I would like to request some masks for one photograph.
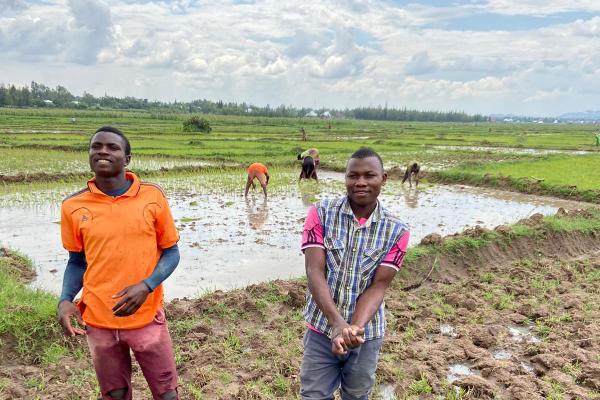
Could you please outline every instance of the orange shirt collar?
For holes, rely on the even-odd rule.
[[[138,193],[140,186],[140,182],[138,177],[133,173],[129,171],[126,171],[126,179],[133,182],[131,186],[126,193],[117,197],[125,197],[123,196],[129,197],[134,196]],[[94,177],[88,181],[88,187],[90,192],[105,195],[107,195],[99,189],[95,184],[96,178]]]

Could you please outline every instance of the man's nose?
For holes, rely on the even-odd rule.
[[[367,183],[365,178],[361,176],[359,176],[356,180],[356,181],[355,185],[362,186],[367,184],[365,183]]]

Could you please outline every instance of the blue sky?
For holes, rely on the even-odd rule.
[[[132,96],[164,100],[219,99],[260,104],[287,104],[312,107],[347,107],[384,104],[421,109],[462,110],[471,113],[511,113],[550,116],[569,111],[599,108],[600,100],[600,0],[545,0],[394,1],[388,0],[275,1],[137,0],[0,0],[0,52],[3,56],[0,83],[28,84],[31,80],[65,87],[80,95],[84,90],[99,95]]]

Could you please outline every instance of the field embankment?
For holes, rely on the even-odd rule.
[[[451,184],[463,183],[471,185],[497,188],[531,194],[551,196],[594,203],[600,203],[600,168],[600,156],[595,154],[575,157],[555,156],[548,157],[538,160],[532,160],[525,162],[511,162],[482,164],[478,165],[468,164],[460,168],[455,168],[427,173],[428,181]]]
[[[378,369],[378,392],[383,388],[392,389],[397,398],[434,399],[441,395],[446,398],[566,399],[570,398],[593,399],[600,395],[600,211],[567,212],[561,211],[554,217],[534,216],[515,225],[498,227],[490,231],[475,227],[458,235],[442,238],[432,235],[408,252],[405,267],[386,297],[388,321],[387,334]],[[183,399],[296,399],[304,327],[301,316],[306,284],[303,280],[278,280],[228,292],[213,292],[196,299],[173,300],[166,307],[175,348]],[[84,339],[70,342],[61,338],[55,319],[56,297],[23,286],[23,270],[28,277],[32,270],[22,258],[4,250],[0,256],[0,298],[2,302],[0,398],[30,398],[53,399],[95,398],[95,382]],[[137,399],[147,398],[143,378],[136,368],[134,383]],[[410,292],[402,289],[418,281],[434,266],[430,280]]]

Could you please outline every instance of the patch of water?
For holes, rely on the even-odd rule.
[[[447,336],[452,338],[456,338],[458,336],[456,332],[454,327],[448,324],[441,324],[439,330],[440,328],[440,334],[443,336]]]
[[[379,388],[378,393],[379,396],[376,398],[379,400],[396,400],[397,398],[394,391],[394,386],[390,384],[382,384],[377,388]]]
[[[535,344],[540,343],[540,339],[532,333],[532,326],[509,326],[509,332],[513,341],[517,343],[526,343]]]
[[[447,380],[450,384],[458,380],[468,376],[473,375],[473,372],[470,365],[463,363],[457,363],[449,365],[449,372],[447,375]]]
[[[523,148],[484,146],[463,146],[441,145],[436,145],[431,147],[442,150],[461,151],[459,150],[484,151],[496,153],[525,154],[541,155],[556,154],[584,155],[593,153],[594,152],[583,150],[570,150],[548,149]]]
[[[493,357],[498,360],[508,360],[512,358],[514,356],[513,355],[510,351],[504,350],[498,350],[493,353]]]
[[[244,182],[240,182],[239,191],[209,192],[201,187],[202,175],[180,178],[175,181],[163,178],[157,180],[166,190],[181,237],[179,244],[181,255],[180,265],[165,284],[165,298],[192,297],[212,289],[230,289],[265,280],[300,276],[304,274],[304,259],[299,249],[303,222],[309,206],[316,200],[336,196],[344,192],[341,184],[342,174],[322,172],[318,186],[311,192],[306,191],[309,186],[295,183],[288,188],[272,193],[266,202],[258,190],[250,194],[246,202],[240,194]],[[560,206],[566,209],[581,208],[581,203],[468,187],[432,186],[416,190],[404,188],[397,182],[389,182],[380,197],[381,203],[409,224],[411,231],[410,245],[416,244],[427,234],[435,232],[445,235],[478,225],[490,228],[500,224],[512,223],[533,213],[553,214]],[[60,242],[60,200],[47,201],[50,196],[42,192],[29,195],[35,199],[27,202],[6,201],[0,197],[0,244],[14,248],[28,255],[34,262],[38,275],[33,285],[56,293],[60,292],[67,255]]]
[[[520,365],[527,373],[534,374],[534,367],[530,364],[526,362],[522,361],[520,364]]]

